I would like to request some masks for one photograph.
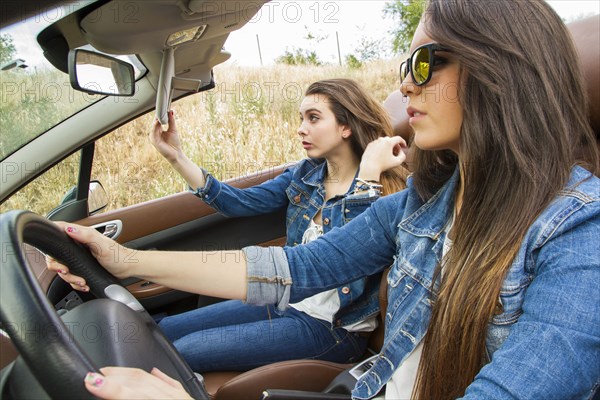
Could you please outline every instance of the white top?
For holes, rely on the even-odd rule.
[[[290,306],[311,316],[331,323],[335,315],[340,310],[340,301],[337,289],[332,289],[317,294],[307,298],[298,303],[290,304]],[[370,318],[353,324],[342,327],[348,331],[361,332],[368,332],[372,331],[377,327],[378,321],[376,315]],[[302,244],[306,244],[313,240],[315,240],[323,234],[323,227],[311,220],[310,225],[304,233],[302,240]]]

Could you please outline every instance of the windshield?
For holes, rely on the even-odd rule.
[[[37,16],[0,30],[0,75],[1,89],[0,112],[0,160],[4,159],[16,150],[54,126],[65,120],[82,109],[98,101],[105,96],[93,95],[71,89],[68,74],[57,69],[45,58],[37,41],[37,35],[48,26],[57,21],[57,16],[64,17],[64,9],[58,8],[54,13],[48,12],[46,18]],[[143,75],[142,67],[137,57],[127,56],[128,60],[135,59],[136,80]],[[87,49],[92,49],[88,44]]]

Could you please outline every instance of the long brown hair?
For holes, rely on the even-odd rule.
[[[490,321],[499,310],[498,299],[502,283],[528,229],[540,213],[567,183],[573,165],[585,162],[577,158],[585,147],[590,155],[586,167],[596,174],[600,171],[598,151],[587,117],[588,106],[577,55],[567,29],[555,12],[543,1],[508,0],[490,3],[468,0],[430,0],[422,22],[429,37],[450,50],[460,65],[459,100],[465,111],[460,134],[460,159],[452,152],[414,150],[415,186],[422,199],[429,199],[459,166],[464,190],[462,206],[453,226],[454,243],[443,262],[443,277],[440,264],[436,271],[436,278],[441,277],[441,284],[433,299],[433,308],[413,395],[419,399],[451,399],[462,396],[486,361],[486,338]]]
[[[353,151],[360,159],[369,143],[377,138],[394,135],[388,112],[354,80],[341,78],[336,79],[323,80],[315,82],[309,86],[305,93],[306,96],[318,94],[326,96],[328,100],[328,104],[338,124],[348,126],[353,134],[349,138]],[[389,194],[404,189],[408,173],[406,169],[399,167],[384,172],[381,176],[381,182],[384,194]]]

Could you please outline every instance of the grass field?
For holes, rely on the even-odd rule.
[[[257,68],[241,67],[233,65],[217,66],[215,72],[216,89],[186,97],[172,104],[184,148],[189,157],[221,179],[232,178],[300,159],[305,156],[297,137],[298,109],[304,91],[309,84],[317,80],[338,77],[345,77],[357,80],[381,103],[398,85],[397,70],[399,60],[379,60],[357,69],[335,66],[295,66],[279,65]],[[110,200],[109,209],[115,209],[160,197],[184,190],[183,181],[151,146],[147,137],[155,115],[149,113],[125,125],[97,142],[92,179],[99,179],[108,192]],[[63,195],[76,181],[79,155],[74,155],[60,166],[50,171],[1,206],[2,211],[15,208],[32,210],[44,214],[58,205]]]

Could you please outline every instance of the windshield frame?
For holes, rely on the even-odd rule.
[[[3,161],[39,137],[88,107],[110,96],[102,95],[94,95],[77,91],[70,86],[69,75],[56,66],[56,59],[50,61],[40,42],[40,37],[50,30],[64,18],[74,18],[69,14],[65,14],[65,6],[55,8],[53,12],[49,11],[47,15],[61,15],[61,20],[35,16],[0,29],[4,58],[0,60],[0,73],[2,92],[0,115],[0,161]],[[137,55],[112,55],[131,63],[134,67],[136,83],[146,75],[147,69]],[[79,47],[101,53],[87,44]],[[77,11],[72,6],[66,10],[72,12]]]

